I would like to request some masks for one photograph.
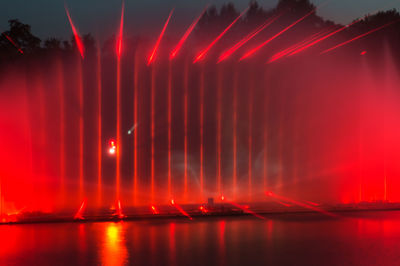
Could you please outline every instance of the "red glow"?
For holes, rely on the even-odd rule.
[[[165,32],[169,22],[174,10],[171,10],[171,11],[166,22],[165,23],[163,28],[157,40],[155,47],[154,47],[152,52],[148,60],[148,65],[149,65],[154,61],[155,57],[157,51],[163,36]]]
[[[124,2],[122,3],[121,16],[120,23],[119,34],[117,40],[117,55],[119,59],[121,57],[122,49],[123,35],[123,31],[124,13]]]
[[[116,144],[115,140],[110,140],[109,143],[109,154],[113,155],[116,154]]]
[[[155,206],[153,204],[151,207],[152,212],[154,215],[159,214],[159,213]]]
[[[253,38],[270,25],[278,19],[282,14],[279,15],[275,16],[274,16],[265,21],[264,23],[251,33],[246,36],[237,43],[235,45],[224,52],[219,56],[218,63],[219,63],[227,59],[235,52],[245,44]]]
[[[217,111],[216,115],[217,129],[217,134],[216,138],[217,146],[217,174],[216,172],[217,180],[217,193],[221,195],[221,153],[222,123],[222,97],[223,75],[222,70],[219,66],[218,70],[217,93]]]
[[[169,62],[168,71],[168,114],[167,118],[168,122],[168,179],[168,196],[171,196],[172,192],[172,183],[171,166],[171,162],[172,150],[171,152],[172,146],[172,116],[172,64],[173,63]]]
[[[204,66],[201,67],[200,80],[200,131],[200,197],[201,201],[203,198],[204,178],[204,171],[203,167],[204,153],[204,91],[205,83]]]
[[[253,199],[252,198],[252,166],[253,168],[252,161],[252,152],[253,140],[252,127],[253,121],[252,123],[253,115],[253,108],[252,103],[253,99],[253,90],[254,84],[252,81],[249,87],[248,111],[248,192],[249,200]]]
[[[324,54],[336,49],[343,46],[355,41],[362,38],[367,36],[380,30],[390,26],[398,22],[400,20],[396,20],[391,22],[374,29],[362,34],[351,39],[341,43],[337,45],[322,52],[320,53],[323,54]]]
[[[134,133],[134,163],[133,161],[134,166],[134,170],[133,191],[133,198],[134,196],[133,202],[136,206],[137,200],[138,182],[138,147],[137,149],[138,141],[138,134],[137,130],[134,130],[133,135]],[[135,57],[134,76],[134,124],[137,125],[138,123],[138,94],[139,88],[138,83],[139,85],[139,72],[138,65],[139,67],[137,53],[135,53]]]
[[[187,199],[188,189],[188,176],[187,172],[188,168],[188,96],[189,80],[188,65],[186,60],[184,68],[184,197],[185,201]]]
[[[116,145],[116,183],[115,181],[116,189],[116,198],[120,199],[120,187],[121,165],[120,159],[121,149],[121,60],[120,55],[122,44],[123,19],[124,4],[122,6],[121,22],[120,29],[119,40],[117,46],[118,50],[117,62],[117,66],[116,89],[116,138],[118,145]]]
[[[176,204],[174,200],[172,198],[171,203],[181,214],[185,216],[191,220],[192,220],[192,217],[177,204]]]
[[[120,219],[124,218],[125,217],[126,217],[123,213],[122,211],[121,202],[120,200],[117,200],[116,205],[116,216]]]
[[[237,100],[238,80],[238,76],[237,69],[235,69],[234,81],[233,94],[233,105],[232,103],[233,109],[233,113],[232,111],[233,116],[232,121],[233,119],[233,178],[233,182],[232,180],[233,186],[233,198],[235,201],[236,197],[237,176]]]
[[[367,53],[367,51],[363,51],[359,54],[362,55],[366,55]]]
[[[200,19],[201,19],[207,9],[207,6],[198,17],[192,23],[186,31],[183,36],[180,40],[177,45],[173,50],[170,55],[170,60],[171,60],[176,57],[177,54],[182,47],[184,43],[192,32],[195,27]]]
[[[66,13],[72,29],[76,43],[78,49],[82,58],[84,58],[84,46],[79,34],[79,33],[76,28],[71,18],[68,8],[65,6]]]
[[[314,207],[316,206],[311,206],[308,204],[285,197],[281,196],[271,192],[266,192],[266,195],[275,199],[286,201],[304,208],[318,212],[331,217],[336,217],[338,216],[325,210],[320,208]]]
[[[154,203],[154,186],[155,180],[154,182],[155,172],[155,157],[154,159],[155,151],[155,145],[154,141],[155,137],[155,86],[156,88],[155,81],[155,70],[154,65],[151,69],[151,97],[150,101],[151,109],[151,157],[151,168],[150,179],[151,199],[151,203]]]
[[[24,54],[23,50],[21,49],[20,48],[14,41],[13,39],[4,33],[2,33],[5,37],[18,51],[19,52],[22,54]]]
[[[204,206],[200,206],[199,208],[200,210],[203,214],[208,213],[208,211]]]
[[[208,51],[224,36],[243,15],[247,12],[248,8],[246,8],[231,24],[210,43],[208,47],[207,47],[197,55],[194,61],[194,63],[199,62],[197,61],[203,60]]]
[[[97,49],[97,102],[98,106],[97,107],[97,115],[98,119],[97,123],[98,139],[98,145],[97,149],[98,153],[97,160],[98,167],[97,169],[98,191],[97,190],[98,198],[98,206],[101,206],[102,200],[102,141],[101,143],[102,136],[101,132],[102,124],[102,117],[101,113],[102,107],[101,103],[102,97],[102,91],[101,64],[101,50],[100,45],[98,42]]]
[[[268,168],[267,170],[268,162],[268,134],[267,125],[265,125],[264,128],[264,141],[263,161],[263,186],[265,190],[267,188],[267,184]]]
[[[225,198],[222,194],[221,199],[223,202],[225,199]]]
[[[115,147],[115,140],[110,140],[109,145],[110,143],[110,147],[113,147],[111,148]]]
[[[84,94],[83,73],[83,61],[79,59],[78,66],[78,70],[79,84],[78,88],[79,92],[79,110],[81,110],[81,113],[79,115],[79,174],[80,194],[80,198],[82,199],[84,192],[84,117],[82,111],[83,113],[84,107]]]
[[[84,211],[86,207],[86,198],[81,204],[81,205],[74,217],[75,220],[82,220],[84,219],[83,214]]]
[[[314,9],[308,13],[304,16],[294,22],[267,40],[251,50],[242,56],[240,59],[241,60],[245,59],[251,56],[263,47],[268,44],[272,41],[277,38],[284,33],[302,21],[314,13],[315,13],[316,9]]]

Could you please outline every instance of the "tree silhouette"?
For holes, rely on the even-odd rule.
[[[34,36],[31,32],[31,25],[21,23],[18,19],[13,19],[8,21],[9,22],[10,30],[3,32],[8,36],[14,41],[17,46],[25,52],[32,52],[40,48],[41,41],[38,37]],[[10,47],[10,44],[2,40],[0,43],[0,47]]]
[[[49,38],[45,40],[44,45],[45,48],[51,50],[60,50],[61,48],[61,41],[59,39],[55,38]]]

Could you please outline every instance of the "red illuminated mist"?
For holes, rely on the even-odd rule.
[[[121,168],[121,142],[122,144],[121,135],[121,58],[122,50],[123,34],[124,12],[124,3],[122,3],[120,24],[119,31],[117,42],[117,63],[116,98],[116,105],[117,109],[116,116],[116,134],[117,138],[115,143],[112,148],[115,148],[116,160],[116,196],[119,200],[120,196],[120,190]]]
[[[268,196],[289,209],[297,206],[332,216],[321,208],[328,203],[393,202],[400,200],[399,161],[400,148],[399,75],[394,56],[389,45],[380,51],[375,51],[362,43],[358,48],[354,42],[392,25],[394,21],[355,36],[322,52],[327,53],[351,43],[355,46],[350,55],[344,48],[333,57],[321,57],[319,51],[291,64],[264,64],[263,59],[250,64],[230,60],[223,64],[215,64],[228,59],[242,47],[273,23],[278,23],[279,15],[270,18],[249,33],[245,32],[216,58],[205,59],[218,41],[244,16],[246,9],[197,55],[195,62],[204,60],[204,64],[192,64],[193,54],[182,51],[205,11],[195,18],[174,47],[163,55],[162,42],[174,10],[170,12],[149,58],[141,53],[148,48],[138,45],[132,58],[124,58],[133,48],[124,46],[124,4],[122,4],[120,21],[115,44],[110,53],[101,54],[101,46],[97,51],[97,57],[88,56],[82,61],[77,53],[71,60],[57,54],[45,61],[33,60],[31,69],[9,66],[0,75],[0,137],[3,141],[0,154],[1,214],[9,215],[33,211],[44,213],[68,210],[71,218],[84,219],[83,210],[113,205],[113,218],[123,219],[122,204],[126,212],[144,206],[147,213],[164,214],[165,203],[172,197],[182,205],[171,202],[176,211],[190,218],[188,206],[198,213],[211,213],[214,209],[204,204],[208,198],[216,198],[223,193],[232,200],[221,204],[263,219],[244,204],[257,202],[268,203],[265,190],[273,190]],[[295,39],[282,40],[282,49],[270,58],[269,63],[299,53],[345,30],[359,20],[344,27],[329,27],[307,36],[295,31]],[[313,14],[313,10],[284,28],[247,54],[254,53]],[[66,7],[66,11],[81,58],[85,55],[82,41]],[[169,56],[170,61],[156,60],[163,56]],[[135,128],[126,133],[133,123]],[[173,61],[179,55],[183,59]]]

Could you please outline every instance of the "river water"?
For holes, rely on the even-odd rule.
[[[309,214],[267,216],[266,221],[252,217],[230,217],[187,220],[183,219],[165,220],[83,223],[33,224],[21,225],[0,225],[0,265],[400,265],[400,212],[365,212],[361,213],[346,213],[335,219]]]

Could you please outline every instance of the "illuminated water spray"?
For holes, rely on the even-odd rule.
[[[120,200],[120,196],[121,162],[121,148],[122,144],[121,133],[121,60],[122,48],[123,36],[124,14],[124,3],[122,3],[121,15],[119,32],[116,45],[117,49],[117,73],[116,96],[117,100],[116,105],[117,110],[116,125],[116,143],[115,147],[116,147],[115,151],[116,157],[116,198]]]

